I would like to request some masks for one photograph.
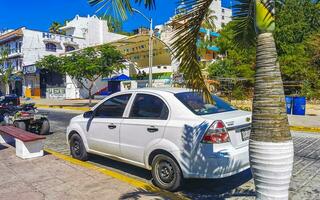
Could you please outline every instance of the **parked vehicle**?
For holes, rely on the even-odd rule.
[[[11,105],[16,106],[20,105],[20,98],[16,95],[7,95],[5,96],[0,96],[0,105],[10,104]]]
[[[103,100],[89,111],[72,119],[67,129],[66,137],[73,157],[80,160],[86,160],[89,153],[105,156],[151,170],[154,184],[163,189],[174,191],[181,185],[184,178],[222,178],[236,174],[249,168],[248,144],[251,122],[251,113],[236,109],[216,96],[213,96],[216,104],[206,104],[200,94],[186,89],[168,88],[166,89],[142,89],[119,92],[112,95]]]
[[[24,104],[20,105],[19,97],[15,96],[8,96],[0,97],[0,123],[7,125],[7,124],[11,124],[15,126],[24,130],[27,130],[34,133],[41,134],[48,134],[50,131],[50,124],[46,113],[39,113],[34,103]]]

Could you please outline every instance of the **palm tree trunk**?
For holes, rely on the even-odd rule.
[[[256,199],[288,199],[288,191],[292,173],[293,157],[293,144],[289,128],[285,107],[285,102],[283,86],[279,65],[277,63],[277,53],[274,40],[272,33],[262,33],[258,35],[257,44],[257,49],[255,83],[253,104],[252,129],[249,145],[250,163],[253,176],[256,188]]]

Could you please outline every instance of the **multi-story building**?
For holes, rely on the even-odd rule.
[[[48,73],[39,69],[35,65],[35,63],[46,55],[60,55],[63,53],[87,47],[106,43],[123,38],[125,36],[108,32],[107,22],[95,16],[81,17],[77,15],[74,19],[69,22],[62,28],[66,33],[66,35],[56,34],[40,31],[32,30],[25,27],[0,33],[0,49],[8,49],[8,61],[4,67],[11,65],[14,69],[12,80],[10,86],[10,91],[22,96],[31,97],[45,97],[47,92],[48,87],[55,89],[49,90],[59,95],[61,92],[61,95],[65,94],[66,80],[65,82],[66,77],[55,73]],[[3,92],[6,89],[0,87]]]
[[[4,67],[6,68],[10,65],[13,69],[13,74],[10,86],[10,90],[19,95],[32,96],[40,96],[45,94],[45,91],[41,91],[41,83],[39,70],[37,70],[34,64],[43,57],[50,54],[57,55],[63,52],[74,50],[83,47],[84,43],[83,39],[62,35],[55,34],[28,29],[23,27],[12,31],[7,31],[0,35],[0,49],[4,49],[8,52],[7,61]]]
[[[219,35],[218,30],[220,29],[232,20],[232,10],[231,8],[232,4],[232,0],[214,0],[210,6],[210,8],[215,16],[214,23],[216,27],[216,30],[208,30],[201,27],[198,37],[198,45],[201,49],[201,44],[204,40],[213,42]],[[186,10],[184,2],[182,2],[177,8],[174,16],[170,18],[170,20],[163,25],[159,25],[155,27],[155,36],[157,37],[165,43],[171,48],[174,41],[175,32],[174,31],[175,27],[188,22],[176,20],[176,15],[183,14]],[[214,61],[218,54],[219,49],[215,46],[207,46],[206,44],[207,48],[201,57],[201,61],[210,62]],[[178,62],[174,58],[172,55],[172,59],[176,66]]]
[[[213,12],[213,14],[216,18],[214,19],[214,23],[217,31],[224,27],[224,26],[232,20],[232,0],[214,0],[210,6],[210,8]]]

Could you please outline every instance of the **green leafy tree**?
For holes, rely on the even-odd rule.
[[[68,74],[71,78],[75,80],[84,88],[88,91],[89,101],[89,106],[91,106],[92,95],[92,91],[95,81],[103,77],[107,77],[123,68],[124,66],[121,62],[123,58],[120,52],[113,47],[109,45],[103,45],[98,47],[92,47],[86,48],[82,50],[63,57],[47,56],[42,59],[36,63],[37,66],[58,72],[62,74]]]
[[[10,94],[10,88],[9,86],[10,82],[10,78],[12,74],[13,70],[13,68],[11,64],[8,59],[8,49],[4,48],[2,49],[0,49],[0,72],[1,82],[4,83],[5,87],[5,94]]]
[[[233,31],[235,24],[234,22],[229,22],[220,32],[220,36],[214,40],[214,45],[219,47],[219,53],[222,57],[208,67],[209,77],[213,79],[219,79],[223,78],[224,80],[220,86],[220,89],[225,92],[225,94],[234,99],[244,99],[250,97],[252,92],[249,88],[252,88],[253,84],[255,61],[255,45],[248,46],[244,48],[239,47],[234,40],[234,31]]]

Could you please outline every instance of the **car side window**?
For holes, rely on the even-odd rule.
[[[125,95],[120,95],[107,100],[98,107],[95,111],[95,117],[100,118],[122,118],[124,111],[129,100],[131,96],[131,94],[123,94]]]
[[[155,96],[146,94],[137,94],[133,104],[131,110],[129,117],[131,118],[144,119],[150,119],[165,120],[168,118],[169,110],[165,103],[159,98]]]

